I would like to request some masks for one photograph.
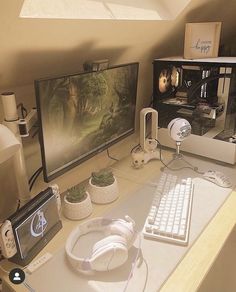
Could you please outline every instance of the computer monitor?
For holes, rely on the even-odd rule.
[[[139,63],[131,63],[108,68],[104,70],[95,72],[85,72],[51,78],[36,80],[35,85],[36,98],[40,128],[40,141],[44,178],[46,182],[48,182],[91,157],[107,148],[118,141],[133,133],[135,125],[135,112]]]

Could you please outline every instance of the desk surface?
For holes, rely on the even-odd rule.
[[[184,291],[196,291],[215,260],[231,231],[232,231],[236,221],[236,215],[235,211],[236,201],[236,197],[235,192],[232,192],[214,217],[196,241],[189,250],[183,259],[161,288],[161,292]],[[119,177],[120,198],[111,204],[105,205],[93,205],[94,209],[90,218],[94,217],[101,216],[119,204],[126,200],[128,196],[140,188],[140,184],[145,183],[152,177],[155,172],[157,176],[159,175],[161,163],[158,161],[152,161],[143,168],[138,170],[135,170],[130,167],[130,158],[128,157],[118,162],[113,166],[118,170],[113,172]],[[39,257],[46,252],[54,253],[65,244],[65,240],[73,228],[79,223],[84,221],[70,221],[62,216],[63,228],[43,250],[38,256]],[[0,276],[14,289],[16,289],[16,285],[9,283],[7,274],[0,270]],[[8,270],[13,269],[13,264],[6,261],[2,263],[3,269]],[[17,292],[23,292],[28,291],[23,285],[17,285]],[[229,167],[229,171],[232,173],[236,173],[236,167]],[[138,176],[139,185],[135,181]],[[128,178],[124,175],[128,173]],[[168,159],[168,154],[166,159]]]

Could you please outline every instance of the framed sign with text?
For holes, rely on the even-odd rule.
[[[219,44],[220,40],[221,26],[221,22],[208,22],[206,23],[187,23],[185,27],[185,32],[184,55],[184,59],[188,59],[209,58],[218,57]]]

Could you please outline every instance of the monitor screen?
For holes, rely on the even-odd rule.
[[[137,88],[138,70],[138,63],[132,63],[109,68],[102,71],[92,72],[85,72],[76,74],[37,80],[35,82],[36,97],[38,113],[40,124],[40,142],[44,174],[44,178],[47,182],[62,174],[68,170],[134,132],[135,122],[135,112]]]

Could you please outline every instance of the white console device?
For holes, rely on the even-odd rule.
[[[61,201],[59,188],[57,184],[53,184],[45,190],[40,193],[5,220],[0,227],[0,247],[2,254],[5,258],[10,258],[14,257],[12,261],[22,265],[27,264],[40,250],[39,246],[44,247],[46,243],[50,240],[61,227],[60,217]],[[43,214],[47,220],[42,235],[41,232],[41,223],[39,214]],[[38,242],[42,239],[43,236],[42,242]],[[29,235],[29,228],[31,233]]]
[[[160,159],[160,153],[157,147],[158,142],[157,142],[158,120],[158,115],[157,111],[152,108],[143,108],[140,112],[140,145],[133,150],[132,153],[133,166],[136,168],[140,168],[141,167],[148,162],[153,159]],[[147,133],[147,115],[150,114],[151,116],[151,130],[150,137],[146,139]]]
[[[0,232],[0,245],[2,254],[5,258],[9,258],[15,255],[17,251],[16,245],[12,228],[12,225],[10,221],[8,220],[7,220],[1,225]]]

